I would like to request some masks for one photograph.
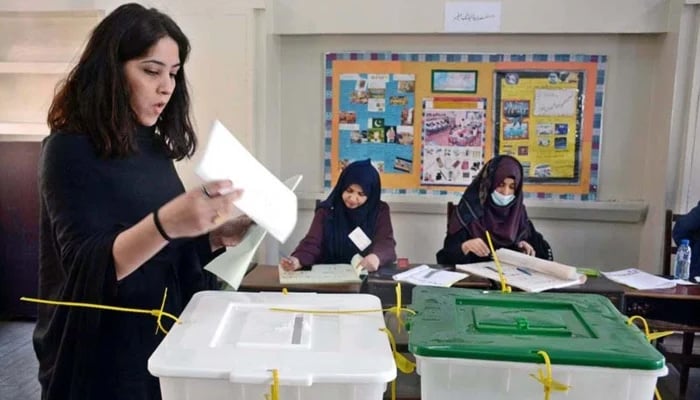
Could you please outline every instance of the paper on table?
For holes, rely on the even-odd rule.
[[[236,206],[280,242],[285,242],[294,228],[297,220],[297,199],[295,194],[272,174],[257,160],[246,149],[219,121],[215,121],[211,130],[209,139],[200,162],[196,169],[196,174],[206,181],[230,179],[236,188],[242,188],[244,192],[240,199],[235,202]]]
[[[468,276],[466,273],[441,270],[432,268],[427,265],[422,265],[404,272],[394,275],[392,280],[405,282],[420,286],[428,286],[449,287]]]
[[[529,292],[539,292],[551,289],[561,288],[585,283],[586,279],[586,275],[578,275],[576,279],[570,280],[566,280],[531,269],[506,263],[501,260],[501,266],[508,285],[519,288],[524,291]],[[495,262],[482,262],[478,263],[455,265],[456,269],[493,280],[500,281]]]
[[[509,264],[524,267],[557,277],[563,280],[573,280],[578,279],[579,275],[575,267],[569,266],[552,261],[541,259],[508,249],[504,248],[496,250],[499,261]]]
[[[359,268],[359,264],[363,257],[358,254],[352,258],[351,264],[317,264],[312,266],[311,270],[291,271],[287,271],[278,266],[279,274],[279,279],[281,284],[325,284],[354,283],[362,281],[361,275],[365,272]]]
[[[227,247],[226,251],[217,257],[204,267],[205,269],[213,273],[230,285],[234,290],[238,290],[241,282],[258,248],[262,242],[267,232],[261,225],[252,225],[243,239],[237,246]],[[286,180],[285,184],[294,191],[303,178],[300,174]]]
[[[614,281],[634,288],[639,290],[672,288],[676,286],[676,282],[660,277],[656,276],[636,268],[629,268],[623,270],[608,272],[602,272],[607,278]]]

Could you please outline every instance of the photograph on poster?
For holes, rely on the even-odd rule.
[[[527,100],[504,100],[503,104],[504,130],[504,139],[525,139],[529,137],[528,130],[528,123],[530,111],[530,102]]]
[[[432,92],[441,93],[439,92],[454,93],[476,93],[477,89],[477,71],[449,70],[432,70],[431,88]]]

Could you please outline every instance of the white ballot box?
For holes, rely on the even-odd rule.
[[[362,294],[277,293],[273,292],[256,293],[205,291],[196,294],[180,316],[181,324],[175,324],[148,361],[149,372],[159,378],[163,400],[195,399],[199,400],[220,399],[263,400],[270,394],[274,370],[278,377],[279,398],[285,400],[311,400],[315,399],[364,400],[381,399],[388,383],[396,378],[396,369],[387,334],[379,330],[385,326],[379,299],[375,296]],[[366,313],[342,313],[343,310],[378,310]]]

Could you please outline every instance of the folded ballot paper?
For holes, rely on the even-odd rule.
[[[350,264],[317,264],[312,266],[310,270],[287,271],[278,266],[279,270],[279,278],[280,284],[330,284],[353,283],[358,283],[362,281],[362,275],[366,275],[367,271],[359,267],[362,260],[362,255],[356,254],[352,259]]]
[[[297,219],[297,198],[293,191],[270,172],[248,152],[246,148],[217,120],[213,124],[208,141],[201,160],[195,171],[198,176],[206,181],[229,179],[233,182],[234,187],[244,189],[243,195],[235,202],[235,206],[248,216],[280,242],[285,242],[294,229]]]
[[[227,247],[225,252],[221,254],[204,267],[205,269],[215,274],[229,285],[235,290],[238,290],[241,282],[258,248],[262,242],[267,232],[261,225],[253,225],[249,229],[242,241],[237,246]],[[303,178],[300,174],[286,180],[284,184],[294,191]]]
[[[551,289],[561,288],[585,283],[586,276],[577,272],[575,267],[570,266],[551,261],[541,259],[508,249],[503,248],[496,251],[496,255],[500,262],[507,284],[527,292],[539,292]],[[495,261],[456,265],[455,269],[497,281],[500,281]]]

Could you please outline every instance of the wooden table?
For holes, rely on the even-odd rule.
[[[584,284],[550,290],[546,292],[575,293],[598,294],[607,297],[619,311],[624,313],[625,309],[625,293],[628,288],[613,281],[603,276],[597,277],[588,277],[586,282]]]
[[[663,353],[667,362],[675,365],[680,372],[679,392],[683,399],[687,389],[689,373],[689,368],[700,368],[700,355],[693,353],[695,334],[700,332],[700,285],[678,285],[671,289],[641,290],[628,289],[625,293],[625,314],[629,316],[638,315],[643,316],[654,330],[665,331],[669,330],[682,332],[683,339],[681,353],[675,352],[665,347],[661,339],[658,343],[658,349]]]
[[[395,288],[397,281],[391,279],[393,275],[424,264],[412,264],[405,268],[399,269],[395,266],[386,266],[382,267],[377,271],[369,274],[363,286],[363,292],[375,295],[380,298],[383,307],[392,306],[396,304],[396,295]],[[482,289],[492,289],[493,285],[491,281],[485,278],[471,275],[455,284],[451,287],[463,288]],[[402,282],[401,287],[402,304],[410,304],[412,300],[412,291],[415,286],[411,284]],[[455,271],[454,266],[450,265],[444,265],[434,264],[429,266],[433,268]]]
[[[288,291],[305,292],[332,293],[359,293],[362,287],[362,283],[326,284],[310,284],[298,285],[280,284],[279,280],[278,265],[265,265],[259,264],[248,273],[243,279],[238,291],[258,292],[256,291],[281,291],[286,287]]]

